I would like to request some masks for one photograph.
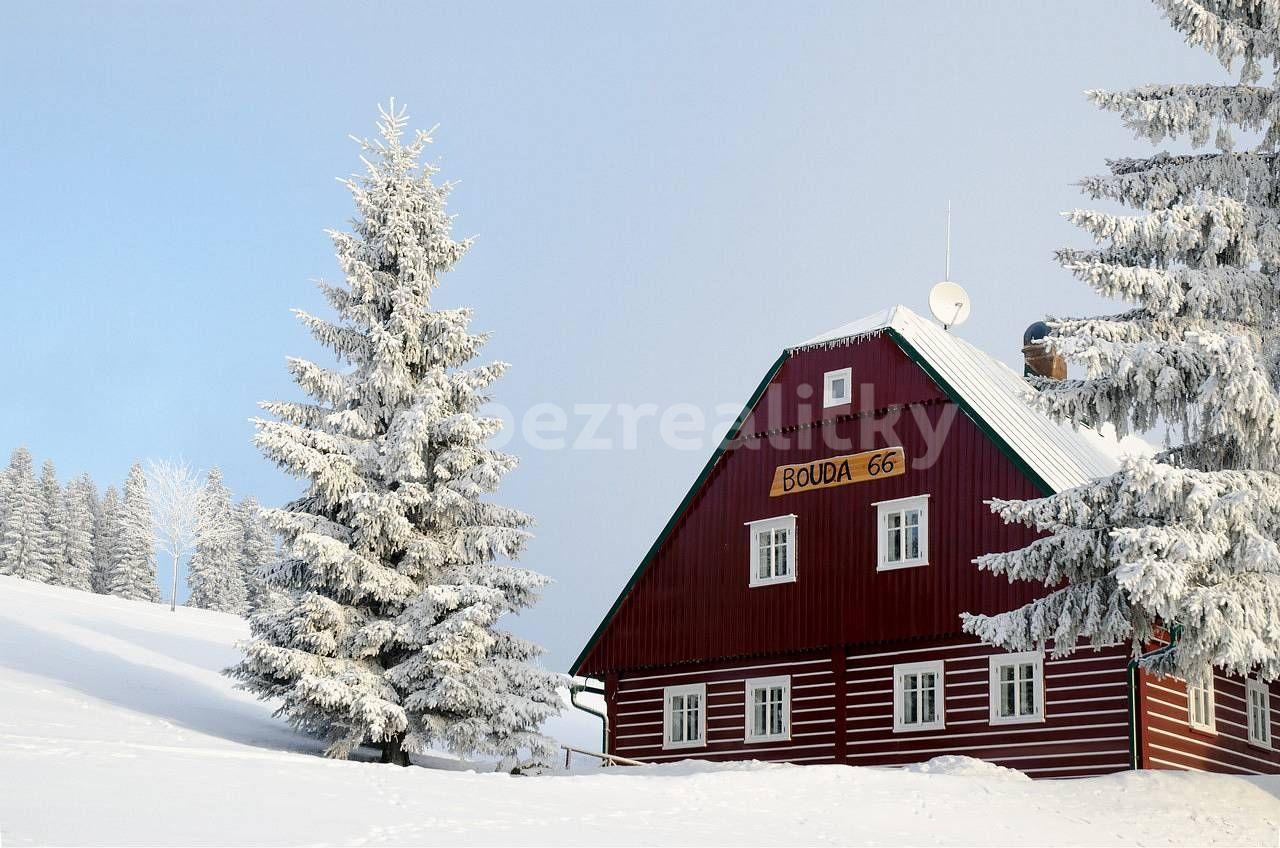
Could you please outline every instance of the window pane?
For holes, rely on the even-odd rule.
[[[902,537],[900,529],[894,529],[889,531],[888,542],[889,540],[887,558],[889,562],[901,562],[903,558],[902,551]]]
[[[680,695],[673,695],[670,700],[670,710],[669,741],[674,742],[680,742],[684,741],[683,727],[683,718],[684,698]]]
[[[758,533],[758,557],[757,576],[760,578],[768,578],[771,574],[771,553],[770,534],[767,532]]]
[[[700,727],[701,720],[700,711],[700,696],[695,694],[688,696],[686,712],[687,717],[686,726],[686,739],[689,741],[695,741],[701,738]]]
[[[902,526],[902,512],[891,512],[886,514],[886,526],[891,529],[895,529]]]
[[[1018,703],[1018,714],[1024,716],[1035,715],[1036,711],[1035,688],[1035,664],[1025,663],[1017,666],[1017,674],[1019,686]]]
[[[846,395],[846,391],[845,380],[842,378],[837,378],[832,380],[831,385],[831,394],[834,399],[843,399]]]
[[[919,523],[920,512],[917,510],[909,510],[905,512],[905,523],[907,526],[918,527]]]
[[[1003,717],[1009,717],[1015,715],[1015,686],[1013,682],[1007,680],[1001,682],[998,709],[999,715]],[[1002,668],[1002,674],[1006,670]]]
[[[910,527],[906,529],[907,536],[905,550],[905,559],[916,559],[920,558],[919,531],[919,527]]]
[[[928,679],[925,688],[922,689],[921,696],[922,703],[921,710],[921,721],[924,723],[930,723],[936,721],[936,689],[931,681],[932,675],[926,675]]]
[[[787,530],[779,530],[775,551],[775,567],[774,572],[775,576],[786,576],[789,572]]]

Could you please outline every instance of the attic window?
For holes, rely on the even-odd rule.
[[[851,367],[838,370],[826,372],[824,376],[823,407],[827,408],[851,403],[851,386],[852,380]]]

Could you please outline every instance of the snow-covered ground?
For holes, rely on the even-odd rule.
[[[728,845],[757,844],[1149,845],[1276,844],[1280,835],[1280,778],[1245,779],[1203,774],[1132,773],[1078,781],[1032,782],[1017,773],[962,758],[898,771],[859,768],[687,764],[602,770],[586,767],[571,775],[524,777],[437,768],[399,768],[318,758],[315,745],[272,718],[268,707],[233,689],[218,671],[236,657],[234,642],[246,634],[244,622],[233,616],[119,600],[0,577],[0,844],[501,844],[505,845],[666,844]],[[591,723],[568,722],[559,727],[593,739]]]

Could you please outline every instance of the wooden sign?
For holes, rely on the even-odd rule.
[[[905,454],[901,446],[797,464],[780,466],[776,468],[770,492],[771,497],[786,495],[901,475],[905,473]]]

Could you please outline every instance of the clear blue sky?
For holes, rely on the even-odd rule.
[[[1101,304],[1050,261],[1052,249],[1082,240],[1056,213],[1082,203],[1072,183],[1104,168],[1104,158],[1149,150],[1083,99],[1083,89],[1222,78],[1216,63],[1185,45],[1145,0],[1005,2],[505,4],[9,3],[0,28],[0,153],[7,165],[0,219],[0,339],[5,355],[0,450],[24,443],[67,475],[88,470],[101,485],[121,480],[133,459],[182,454],[199,466],[222,465],[230,487],[277,505],[300,491],[250,446],[256,401],[293,395],[283,358],[317,353],[288,308],[324,309],[309,280],[337,274],[324,228],[345,226],[351,204],[335,178],[359,167],[348,133],[371,133],[376,103],[394,94],[423,127],[440,123],[435,150],[446,177],[460,181],[452,202],[458,233],[479,239],[439,295],[441,305],[473,304],[477,325],[496,334],[488,352],[515,365],[496,393],[518,416],[536,403],[741,404],[782,347],[898,301],[923,311],[928,288],[942,275],[942,212],[949,198],[955,207],[953,276],[972,292],[975,312],[963,335],[1014,363],[1023,327],[1047,312],[1094,311]],[[710,452],[667,448],[654,427],[641,427],[637,450],[540,451],[512,442],[523,461],[503,497],[537,515],[538,533],[525,562],[559,581],[516,627],[547,644],[555,668],[570,662]]]

